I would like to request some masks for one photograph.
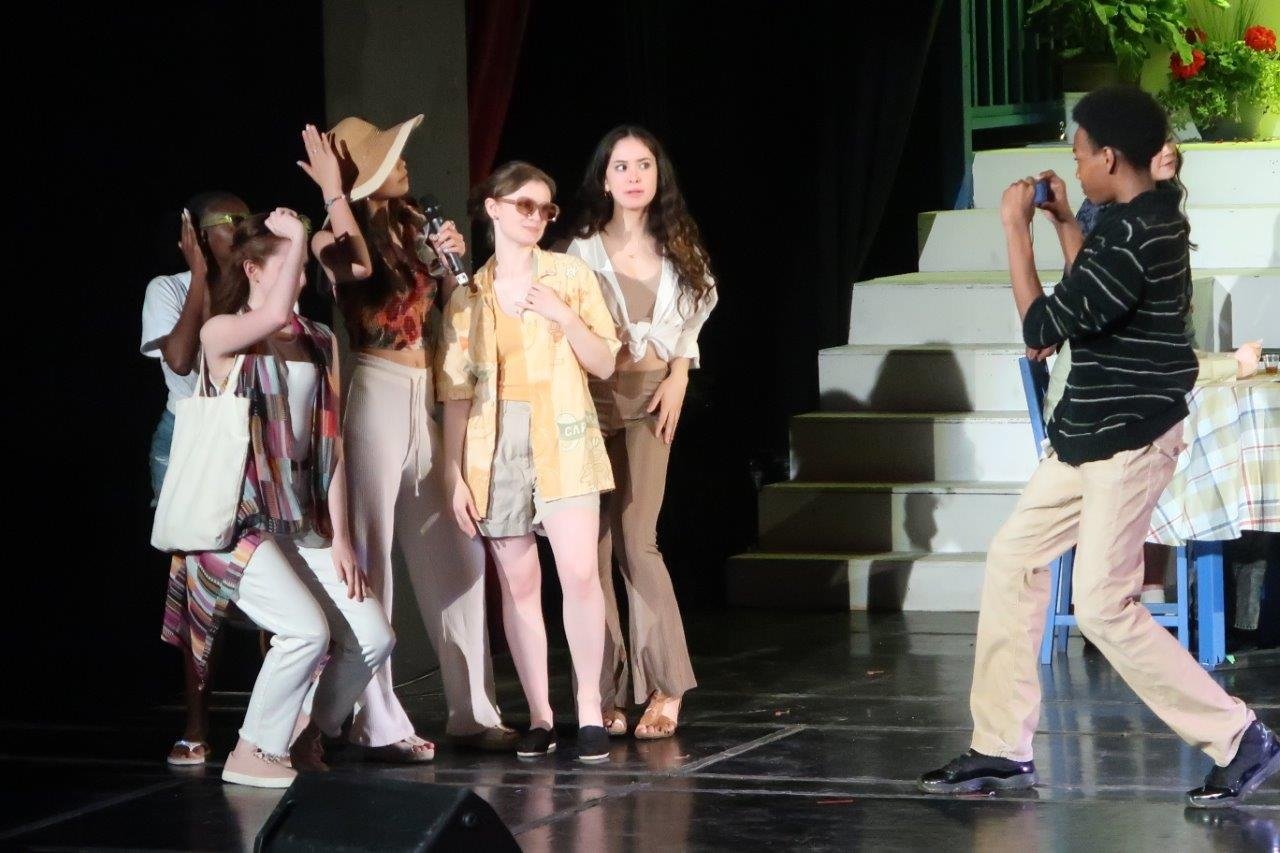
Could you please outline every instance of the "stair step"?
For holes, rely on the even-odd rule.
[[[1267,347],[1275,347],[1280,341],[1280,267],[1250,270],[1218,271],[1213,273],[1214,283],[1205,319],[1198,319],[1195,313],[1201,310],[1200,300],[1196,299],[1192,320],[1201,336],[1199,340],[1208,342],[1203,348],[1225,351],[1233,350],[1246,342],[1261,339]],[[1280,246],[1280,229],[1272,239]]]
[[[790,433],[792,480],[802,482],[904,482],[963,481],[1004,483],[1027,480],[1036,466],[1037,453],[1026,411],[922,413],[812,413],[792,417]]]
[[[1026,350],[1020,344],[996,343],[942,345],[848,345],[825,349],[819,352],[819,380],[822,411],[945,412],[1016,409],[1025,405],[1016,363]]]
[[[875,279],[854,284],[852,291],[849,343],[857,345],[940,345],[996,343],[1016,347],[1022,344],[1021,324],[1012,298],[1012,289],[1006,271],[975,271],[967,273],[916,273]],[[1061,271],[1043,271],[1041,277],[1051,293],[1051,284],[1058,280]]]
[[[1196,205],[1273,204],[1280,198],[1280,143],[1272,141],[1236,143],[1184,143],[1179,146],[1184,158],[1181,180],[1187,188],[1189,200]],[[1077,205],[1081,198],[1078,182],[1074,181],[1075,167],[1070,145],[1040,146],[975,152],[973,166],[974,208],[998,208],[1001,195],[1010,183],[1051,168],[1067,181],[1070,200]]]
[[[912,345],[948,346],[976,344],[1022,346],[1021,324],[1014,305],[1008,273],[1002,270],[924,272],[878,278],[856,283],[851,294],[850,345],[885,346]],[[1193,321],[1198,341],[1216,340],[1216,329],[1225,323],[1228,329],[1243,318],[1232,302],[1219,292],[1223,289],[1214,285],[1217,275],[1236,276],[1229,271],[1197,271],[1193,279]],[[1268,300],[1280,300],[1275,288],[1265,289],[1275,279],[1267,278],[1269,270],[1239,271],[1240,289],[1248,288],[1250,304],[1265,308]],[[1047,293],[1051,293],[1061,270],[1042,270],[1040,275]]]
[[[1206,206],[1193,206],[1186,209],[1196,247],[1190,252],[1193,268],[1252,268],[1280,266],[1280,196],[1269,204]],[[921,235],[919,266],[920,271],[986,270],[1007,266],[1006,241],[997,208],[922,212],[919,226]],[[1061,269],[1063,261],[1060,245],[1052,227],[1043,217],[1037,216],[1033,225],[1035,256],[1038,266]]]
[[[779,483],[766,486],[759,495],[759,546],[764,551],[842,552],[921,551],[940,553],[984,551],[1002,520],[1012,511],[1025,482],[990,483],[969,481],[916,483]]]
[[[914,551],[869,553],[777,553],[755,552],[734,556],[727,565],[727,599],[731,606],[803,609],[808,610],[877,610],[978,611],[980,601],[985,553],[936,554]]]

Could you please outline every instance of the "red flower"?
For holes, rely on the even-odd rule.
[[[1255,25],[1246,30],[1244,39],[1247,45],[1255,51],[1266,52],[1274,52],[1277,48],[1277,37],[1275,32],[1269,28],[1261,25]]]
[[[1185,31],[1184,35],[1189,44],[1203,44],[1207,42],[1208,38],[1207,34],[1203,29],[1197,28],[1190,28]]]
[[[1192,62],[1188,65],[1184,64],[1177,53],[1171,54],[1170,65],[1172,74],[1179,79],[1186,80],[1196,75],[1205,64],[1205,55],[1201,50],[1192,49]]]

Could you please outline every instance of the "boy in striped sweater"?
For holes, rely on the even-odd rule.
[[[1187,395],[1199,370],[1183,326],[1191,298],[1188,225],[1179,208],[1179,194],[1158,189],[1148,166],[1167,138],[1167,117],[1152,97],[1135,88],[1118,86],[1096,90],[1076,105],[1073,153],[1084,195],[1105,208],[1064,280],[1046,297],[1037,275],[1029,228],[1034,214],[1034,178],[1013,183],[1000,202],[1014,295],[1027,347],[1041,351],[1070,340],[1073,356],[1066,386],[1049,429],[1051,449],[989,547],[976,646],[971,701],[974,730],[970,751],[919,779],[919,787],[932,794],[1029,787],[1036,783],[1032,744],[1040,709],[1038,654],[1050,591],[1046,564],[1074,545],[1074,607],[1079,626],[1144,702],[1185,741],[1204,750],[1216,763],[1203,786],[1187,793],[1188,806],[1206,808],[1236,805],[1280,767],[1280,742],[1240,699],[1228,695],[1138,601],[1143,578],[1142,551],[1154,504],[1171,479],[1180,450]]]

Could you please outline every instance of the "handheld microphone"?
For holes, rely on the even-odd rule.
[[[438,234],[445,221],[440,209],[440,203],[433,194],[425,194],[420,197],[419,202],[427,219],[427,234]],[[456,253],[448,252],[439,252],[440,257],[455,279],[458,285],[468,285],[470,281],[469,275],[466,271],[461,258]]]

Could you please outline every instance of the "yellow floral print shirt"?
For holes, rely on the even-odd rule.
[[[547,501],[614,489],[611,470],[586,377],[561,327],[528,310],[522,316],[526,371],[531,399],[531,443],[538,488],[542,499]],[[499,309],[493,287],[495,260],[491,258],[474,276],[475,288],[457,287],[445,309],[442,341],[438,347],[435,367],[437,395],[440,402],[471,400],[464,445],[463,474],[481,518],[487,515],[499,417],[496,313]],[[621,345],[595,274],[580,258],[534,248],[534,278],[554,291],[616,355]]]

